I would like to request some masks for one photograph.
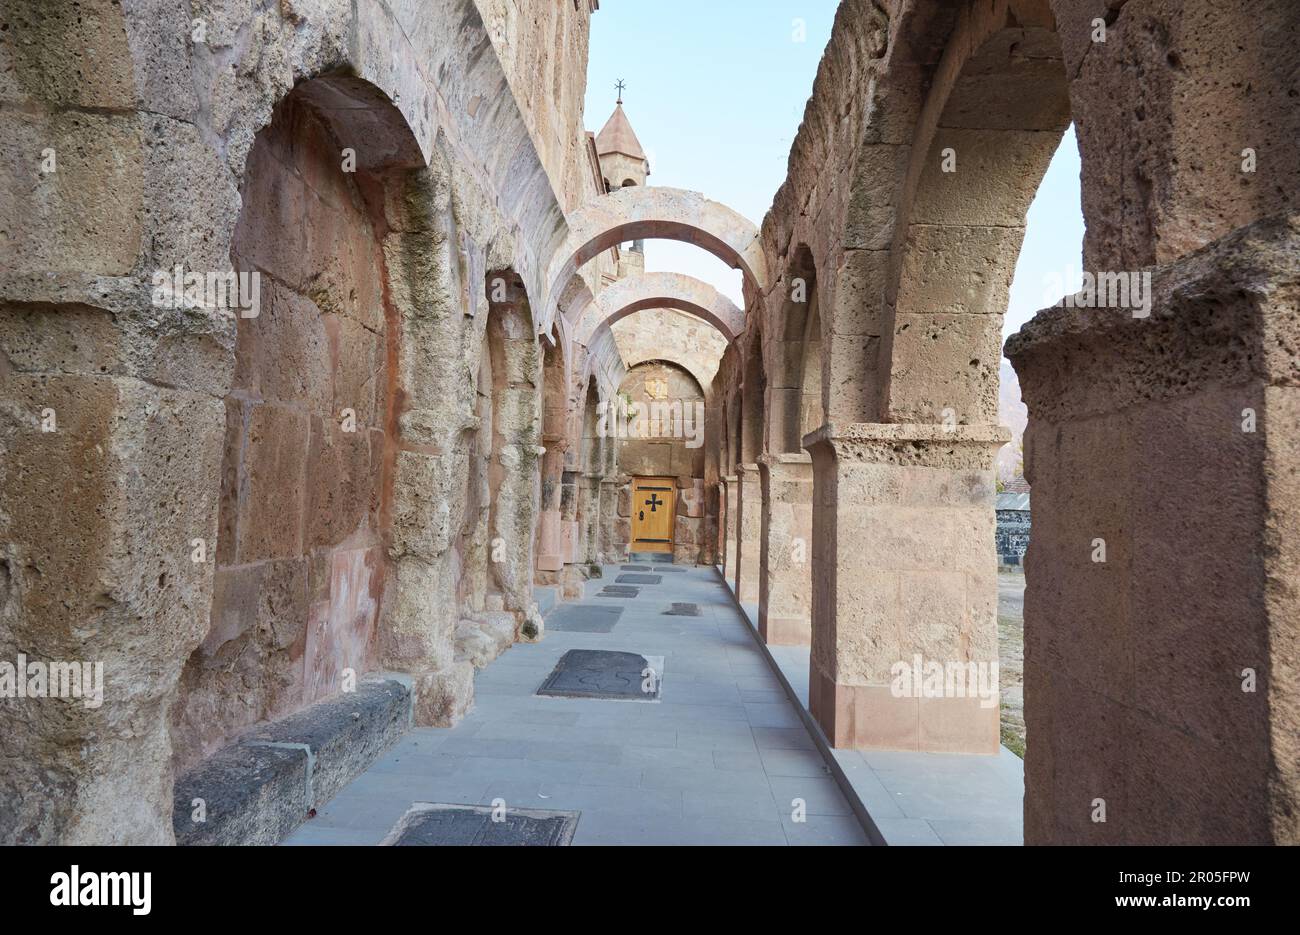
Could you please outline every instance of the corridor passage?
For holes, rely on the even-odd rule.
[[[540,644],[517,643],[476,677],[474,708],[455,729],[413,729],[287,840],[288,844],[377,844],[416,802],[489,806],[497,799],[511,809],[579,812],[573,844],[677,845],[702,844],[867,844],[866,838],[716,573],[715,568],[653,565],[659,584],[641,584],[635,598],[600,597],[599,592],[628,570],[604,565],[604,578],[588,581],[583,600],[558,606],[547,618],[547,630]],[[561,657],[570,649],[613,650],[663,658],[659,702],[542,697],[535,694]],[[552,628],[592,605],[624,608],[608,633]],[[674,602],[697,604],[700,616],[667,615]],[[805,820],[794,817],[801,799]]]

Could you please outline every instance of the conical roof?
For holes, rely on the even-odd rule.
[[[618,153],[637,159],[646,159],[645,154],[620,103],[596,138],[597,154],[601,156],[613,153]]]

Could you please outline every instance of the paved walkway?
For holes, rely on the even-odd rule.
[[[610,633],[548,630],[542,643],[515,645],[477,675],[475,708],[456,729],[414,729],[286,841],[290,844],[377,844],[414,802],[490,805],[498,797],[514,808],[580,811],[574,844],[671,845],[702,844],[867,844],[865,835],[728,593],[713,568],[697,567],[662,573],[661,584],[642,586],[637,598],[600,598],[595,594],[621,573],[618,566],[605,566],[605,579],[588,582],[584,602],[625,608]],[[660,702],[641,702],[540,697],[534,693],[565,651],[576,648],[627,651],[664,658]],[[664,615],[672,602],[698,603],[700,617]],[[804,803],[805,821],[794,820],[796,799]]]

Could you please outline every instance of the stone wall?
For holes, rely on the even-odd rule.
[[[586,88],[590,22],[597,5],[590,0],[558,2],[554,0],[475,0],[515,99],[527,123],[531,139],[567,212],[598,192],[593,186],[587,155],[583,110]]]
[[[0,653],[104,663],[105,701],[99,708],[56,701],[0,706],[0,743],[9,767],[0,778],[0,839],[8,842],[171,843],[174,769],[233,737],[241,728],[338,692],[343,669],[385,667],[410,673],[417,722],[452,724],[472,703],[473,670],[512,639],[541,631],[531,599],[532,545],[538,501],[542,379],[532,303],[542,303],[542,268],[565,215],[559,192],[581,192],[579,165],[586,15],[563,26],[573,58],[554,54],[531,18],[518,25],[525,47],[546,50],[567,84],[545,126],[520,108],[474,3],[209,5],[199,11],[135,2],[18,2],[7,6],[0,42],[0,212],[0,375],[0,476]],[[152,277],[177,267],[204,275],[257,270],[265,283],[259,317],[244,319],[205,298],[159,303]],[[572,128],[559,151],[533,145],[559,125]],[[481,366],[495,313],[501,362]],[[499,562],[488,553],[494,538],[506,544]]]

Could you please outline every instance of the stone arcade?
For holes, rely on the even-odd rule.
[[[1299,7],[1291,0],[1246,0],[1230,14],[1206,0],[843,0],[779,191],[760,225],[702,194],[658,185],[621,100],[599,135],[583,128],[588,31],[597,0],[365,0],[206,5],[200,40],[187,6],[131,0],[10,0],[0,12],[0,657],[103,662],[103,705],[0,699],[0,842],[163,844],[191,840],[189,798],[222,795],[235,814],[214,840],[275,842],[303,818],[261,790],[308,779],[318,801],[332,796],[411,725],[453,727],[473,708],[475,678],[516,641],[546,641],[546,610],[581,594],[593,567],[627,558],[637,478],[666,478],[675,503],[669,552],[678,564],[719,565],[770,646],[808,647],[808,710],[834,747],[986,755],[998,751],[998,708],[978,698],[891,691],[893,665],[919,658],[974,671],[997,665],[993,455],[1008,436],[996,422],[1001,321],[1032,195],[1067,125],[1079,128],[1087,270],[1142,278],[1144,314],[1056,301],[1006,344],[1030,409],[1024,460],[1035,503],[1025,608],[1025,843],[1300,843],[1300,219]],[[609,407],[661,396],[705,413],[703,447],[675,438],[609,438],[598,423]],[[641,243],[651,237],[695,243],[743,273],[744,308],[684,274],[645,272]],[[209,303],[152,302],[155,277],[180,269],[231,283],[260,278],[257,316],[235,317]],[[1104,793],[1111,820],[1091,822],[1088,803]],[[1089,559],[1093,539],[1106,540],[1107,562]]]

